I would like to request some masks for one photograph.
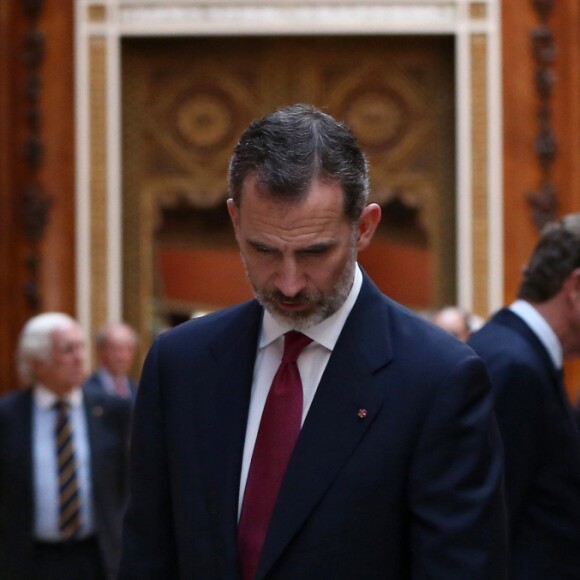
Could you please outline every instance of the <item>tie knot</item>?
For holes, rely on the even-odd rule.
[[[54,408],[60,413],[68,411],[70,407],[70,403],[67,401],[63,399],[58,399],[54,404]]]
[[[284,334],[284,351],[282,361],[285,362],[295,362],[303,349],[313,340],[305,335],[297,331],[290,331]]]

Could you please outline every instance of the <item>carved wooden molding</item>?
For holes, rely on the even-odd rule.
[[[29,23],[29,27],[23,42],[21,58],[26,71],[25,80],[27,132],[21,149],[26,168],[26,179],[22,190],[21,211],[22,227],[28,247],[25,263],[27,272],[23,290],[28,307],[34,311],[40,311],[42,304],[39,285],[40,266],[41,262],[40,243],[43,237],[49,217],[49,212],[52,202],[51,197],[47,196],[39,180],[39,171],[44,161],[44,149],[41,132],[42,125],[41,96],[41,68],[45,52],[45,35],[37,28],[45,0],[21,0],[22,7]]]
[[[535,146],[535,152],[541,172],[540,182],[537,189],[528,193],[527,200],[531,207],[533,220],[538,229],[542,229],[545,224],[555,219],[557,215],[558,204],[556,188],[552,179],[552,173],[553,165],[557,156],[557,140],[552,125],[552,111],[551,100],[554,82],[554,75],[552,67],[556,56],[556,49],[554,35],[549,26],[549,21],[556,0],[532,0],[532,5],[539,18],[539,24],[530,31],[533,58],[536,64],[535,75],[535,88],[539,103],[537,110],[538,130]]]

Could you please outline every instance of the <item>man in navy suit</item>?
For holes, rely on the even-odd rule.
[[[287,579],[503,579],[505,546],[500,445],[491,407],[491,390],[483,363],[466,346],[381,294],[356,263],[357,252],[367,247],[380,220],[380,206],[368,202],[367,162],[350,130],[321,111],[306,105],[293,105],[254,122],[239,140],[230,164],[228,208],[255,300],[188,322],[158,337],[147,356],[135,410],[131,467],[131,497],[125,524],[120,578]]]
[[[133,401],[137,390],[137,383],[128,375],[134,360],[137,344],[137,336],[134,330],[128,325],[124,323],[110,323],[101,328],[97,333],[95,339],[95,350],[98,363],[98,367],[88,379],[86,384],[94,387],[115,396]]]
[[[510,532],[510,578],[517,580],[557,580],[580,578],[580,439],[574,415],[563,387],[562,374],[563,360],[580,356],[580,214],[574,214],[546,227],[524,271],[517,300],[507,308],[501,310],[479,331],[472,336],[470,344],[487,363],[494,391],[495,407],[505,449],[506,485]]]
[[[75,320],[62,313],[45,313],[30,319],[21,332],[17,355],[19,374],[26,388],[7,395],[0,400],[0,578],[10,580],[101,580],[115,578],[120,556],[122,518],[126,504],[128,439],[130,404],[92,389],[81,389],[84,373],[84,343],[80,327]],[[66,409],[67,421],[62,423],[59,409]]]

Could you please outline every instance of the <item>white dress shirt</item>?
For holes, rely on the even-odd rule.
[[[239,512],[241,507],[253,451],[259,428],[261,417],[272,382],[282,359],[285,333],[292,329],[291,324],[285,325],[280,323],[265,310],[255,363],[249,412],[245,441],[239,493]],[[315,326],[302,332],[313,340],[302,352],[297,361],[303,389],[303,405],[302,424],[304,422],[317,390],[320,380],[344,325],[356,301],[362,285],[362,274],[357,264],[355,271],[353,285],[344,303],[334,314]]]
[[[55,429],[58,411],[53,407],[60,398],[52,391],[40,385],[33,390],[32,437],[33,492],[34,496],[34,536],[36,540],[56,542],[62,540],[59,528],[59,499],[57,453],[55,439]],[[92,482],[90,462],[90,448],[86,417],[83,404],[83,394],[81,388],[76,388],[63,398],[70,403],[70,418],[72,426],[81,504],[80,513],[82,525],[79,538],[87,537],[94,532],[94,516],[92,500]]]

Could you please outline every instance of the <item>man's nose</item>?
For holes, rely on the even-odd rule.
[[[283,260],[282,264],[276,276],[275,285],[280,292],[286,296],[291,297],[295,296],[301,292],[306,286],[306,281],[304,273],[301,270],[295,259],[291,258],[288,258]]]

